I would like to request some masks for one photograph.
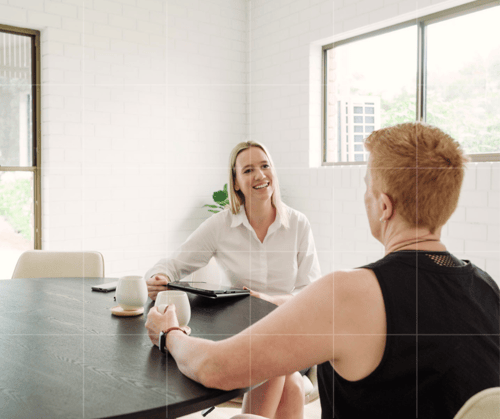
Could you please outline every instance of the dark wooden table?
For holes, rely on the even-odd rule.
[[[244,393],[248,388],[228,392],[206,388],[181,374],[171,356],[165,355],[151,344],[144,326],[146,315],[153,304],[149,299],[145,307],[145,314],[137,317],[114,317],[109,310],[117,304],[113,301],[114,292],[100,293],[91,291],[91,285],[110,281],[114,279],[46,278],[42,279],[21,279],[0,281],[0,418],[96,418],[113,417],[136,418],[177,418],[229,400]],[[220,340],[238,333],[272,311],[276,306],[254,297],[244,297],[216,300],[190,295],[192,314],[190,324],[192,335],[213,340]]]

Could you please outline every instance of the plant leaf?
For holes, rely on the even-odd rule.
[[[227,199],[228,195],[227,196],[227,192],[223,191],[218,191],[214,193],[213,196],[214,201],[218,203],[222,202]]]
[[[217,208],[219,206],[215,205],[205,204],[203,207]]]

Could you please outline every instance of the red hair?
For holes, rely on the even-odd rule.
[[[376,191],[385,193],[389,196],[397,213],[412,227],[418,226],[429,228],[432,233],[447,222],[457,206],[467,160],[458,142],[438,128],[419,122],[401,124],[375,131],[365,140],[365,146],[370,153],[371,161],[371,173]]]

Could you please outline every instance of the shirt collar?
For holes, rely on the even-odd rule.
[[[250,230],[254,230],[249,223],[245,210],[244,205],[241,205],[238,214],[232,215],[232,219],[231,228],[238,227],[241,223]],[[268,230],[267,236],[280,228],[282,224],[280,216],[277,211],[275,221],[271,225]]]
[[[245,222],[249,225],[243,205],[240,205],[240,208],[238,213],[236,214],[232,214],[232,217],[231,228],[236,227]]]

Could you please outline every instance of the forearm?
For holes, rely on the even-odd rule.
[[[216,342],[199,338],[189,337],[180,331],[173,331],[168,334],[167,341],[167,348],[175,360],[179,369],[183,374],[207,387],[229,391],[238,388],[247,388],[264,380],[255,380],[250,371],[251,361],[251,355],[249,349],[252,338],[249,333],[249,328],[238,335],[240,339],[240,344],[234,344],[239,341],[234,337]],[[240,345],[243,338],[244,344]]]
[[[168,272],[167,271],[167,267],[168,259],[164,258],[160,260],[153,266],[148,270],[144,276],[145,279],[147,280],[151,278],[156,275],[164,275],[168,277],[170,282],[170,277]]]
[[[217,342],[187,336],[178,330],[169,332],[167,338],[167,348],[174,358],[181,372],[190,378],[208,387],[226,390],[250,387],[274,376],[286,375],[310,366],[334,359],[333,344],[333,306],[332,302],[333,284],[332,278],[324,277],[296,296],[296,304],[284,304],[258,322],[237,335]],[[160,314],[151,309],[146,326],[150,332],[150,337],[155,345],[159,331],[158,325],[163,320]],[[166,315],[175,316],[174,309],[168,309]],[[175,326],[177,322],[170,321],[169,326]],[[287,301],[293,296],[284,296]]]
[[[186,336],[183,332],[175,330],[169,333],[167,337],[167,349],[175,360],[179,369],[183,374],[207,387],[217,387],[218,379],[216,373],[218,369],[216,365],[217,363],[217,356],[214,350],[215,342],[208,340]]]

